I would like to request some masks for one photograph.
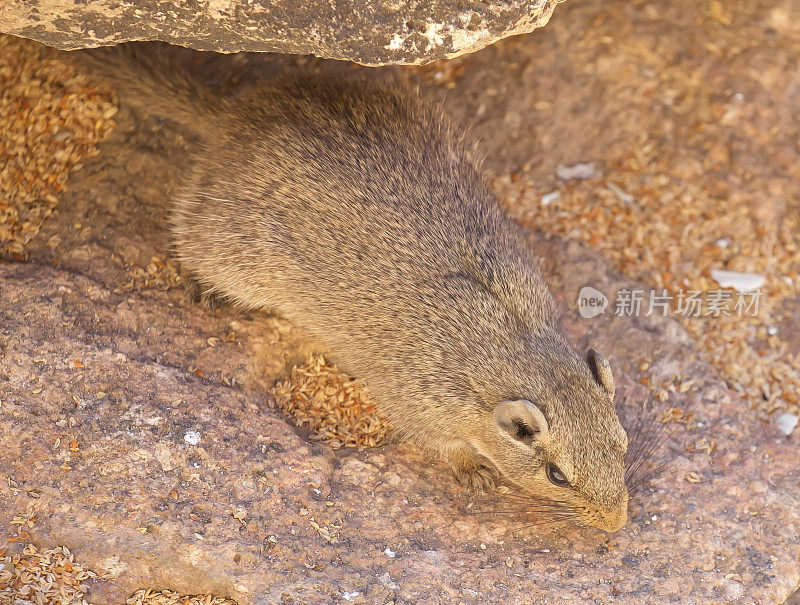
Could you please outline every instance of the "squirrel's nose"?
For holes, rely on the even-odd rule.
[[[606,519],[604,524],[598,528],[610,533],[617,531],[622,528],[625,524],[627,520],[627,514],[623,513],[624,514],[618,515],[611,519]]]
[[[613,532],[617,531],[623,527],[627,520],[627,513],[628,499],[627,493],[623,501],[617,509],[605,512],[602,516],[594,525],[596,527],[607,532]]]

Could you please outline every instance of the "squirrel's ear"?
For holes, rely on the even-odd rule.
[[[495,422],[501,433],[514,440],[527,445],[547,434],[549,430],[548,422],[539,408],[529,401],[525,400],[512,400],[502,402],[496,406],[493,413]]]
[[[606,358],[592,349],[589,349],[587,353],[587,362],[596,380],[608,394],[612,401],[615,395],[615,384],[610,365]]]

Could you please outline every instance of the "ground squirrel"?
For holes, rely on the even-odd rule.
[[[581,356],[555,330],[555,305],[528,247],[523,229],[503,214],[482,173],[475,153],[439,107],[400,87],[312,77],[264,82],[232,97],[215,97],[168,62],[166,49],[128,45],[122,50],[98,49],[87,54],[119,85],[121,100],[192,127],[200,143],[172,209],[172,231],[179,261],[205,288],[245,307],[274,309],[312,334],[347,372],[362,378],[399,434],[447,457],[461,480],[477,488],[489,488],[500,474],[528,497],[558,502],[581,523],[613,532],[626,521],[628,496],[624,478],[627,437],[614,409],[614,383],[607,360],[593,351]]]

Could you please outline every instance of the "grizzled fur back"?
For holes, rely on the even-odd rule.
[[[509,333],[528,334],[554,322],[553,302],[526,247],[521,229],[503,215],[476,166],[473,153],[435,107],[415,100],[395,89],[316,80],[270,83],[252,92],[227,115],[227,131],[222,137],[207,141],[175,205],[173,231],[180,260],[210,288],[244,305],[276,308],[311,332],[331,349],[345,368],[366,380],[388,411],[404,392],[401,417],[394,420],[402,428],[409,418],[409,408],[464,396],[471,383],[494,383],[496,368],[485,361],[508,355]],[[421,383],[413,386],[397,379],[410,374]]]

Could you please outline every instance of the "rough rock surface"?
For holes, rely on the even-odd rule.
[[[496,0],[480,2],[414,0],[394,3],[372,0],[349,2],[321,0],[291,0],[285,3],[266,0],[212,0],[185,3],[166,0],[139,0],[123,3],[112,0],[87,2],[51,0],[40,0],[36,2],[8,2],[0,6],[0,31],[36,40],[64,50],[105,45],[132,40],[160,40],[197,49],[224,52],[251,51],[273,51],[349,60],[368,65],[407,63],[419,64],[476,51],[501,38],[531,31],[546,24],[559,0]]]
[[[798,434],[786,437],[760,421],[697,356],[688,337],[675,323],[626,318],[584,321],[571,311],[564,316],[565,330],[589,341],[610,357],[620,383],[632,389],[640,378],[639,361],[657,354],[665,373],[696,381],[678,404],[695,408],[704,427],[676,434],[669,447],[683,454],[645,492],[635,495],[630,523],[614,536],[568,528],[525,528],[506,515],[486,518],[470,512],[483,504],[453,483],[443,466],[406,444],[359,452],[314,446],[268,408],[265,392],[272,380],[314,348],[297,330],[267,313],[244,314],[228,309],[212,312],[184,302],[180,290],[125,291],[133,268],[148,266],[154,254],[166,259],[165,202],[186,164],[183,138],[169,124],[133,117],[123,109],[116,129],[102,147],[102,153],[71,178],[56,215],[31,244],[29,263],[0,266],[0,537],[27,531],[37,546],[67,545],[85,565],[109,570],[109,580],[92,585],[90,603],[118,603],[134,589],[148,587],[228,594],[243,603],[310,602],[782,602],[800,583],[800,470],[797,466]],[[624,119],[611,119],[628,91],[612,92],[593,76],[579,77],[584,64],[565,52],[557,40],[575,38],[576,31],[560,29],[548,49],[538,36],[493,46],[466,67],[447,63],[438,70],[464,69],[458,88],[447,100],[454,113],[478,117],[491,168],[504,175],[536,154],[545,175],[557,164],[617,155],[635,146],[642,115],[625,105]],[[588,282],[607,294],[631,283],[610,269],[599,253],[574,243],[538,237],[535,244],[546,260],[546,273],[564,306],[572,306],[578,289]],[[555,96],[579,100],[544,117],[536,101],[553,97],[557,82],[566,87]],[[610,10],[589,2],[568,23],[602,21],[595,11]],[[545,75],[535,59],[555,54],[564,62]],[[711,454],[692,446],[703,438],[716,445]],[[15,516],[34,520],[31,527],[14,524]],[[192,430],[200,436],[195,446],[185,440]],[[614,11],[637,10],[620,1]],[[667,2],[658,10],[683,11]]]
[[[222,369],[253,385],[259,342],[280,340],[280,324],[263,317],[237,318],[227,311],[211,317],[165,293],[115,294],[95,279],[61,268],[32,263],[0,265],[2,336],[2,423],[0,427],[0,498],[5,504],[0,523],[6,530],[10,515],[35,513],[34,541],[66,544],[86,562],[111,572],[110,580],[92,591],[93,602],[113,602],[142,585],[230,595],[243,603],[273,603],[282,598],[314,602],[440,599],[479,603],[491,599],[583,602],[610,599],[639,603],[643,594],[658,600],[779,602],[796,584],[800,541],[800,473],[796,464],[797,441],[760,427],[741,404],[699,366],[677,332],[668,332],[669,350],[661,360],[697,381],[683,405],[695,405],[705,427],[680,436],[673,448],[706,437],[717,444],[713,457],[698,451],[683,454],[651,492],[637,497],[629,525],[614,536],[568,528],[536,530],[517,526],[511,518],[474,515],[464,506],[469,497],[449,479],[445,469],[404,444],[357,453],[310,446],[265,406],[264,396],[221,385],[213,373]],[[623,369],[634,364],[641,348],[656,347],[659,330],[618,319],[593,336]],[[553,243],[548,252],[559,261],[564,292],[575,292],[575,277],[610,273],[581,247]],[[238,341],[209,349],[206,339],[222,335],[236,323]],[[201,435],[197,446],[185,442],[188,430]],[[189,372],[190,366],[205,368],[206,379]],[[701,483],[686,482],[687,472],[697,472]],[[610,290],[625,282],[606,280]]]
[[[92,602],[115,602],[143,585],[230,595],[243,603],[416,601],[427,598],[468,602],[603,601],[640,602],[644,595],[657,600],[781,602],[798,583],[800,472],[796,465],[797,437],[786,438],[762,426],[693,353],[680,328],[622,318],[592,324],[568,312],[564,326],[572,335],[586,334],[610,356],[623,384],[632,384],[637,361],[660,348],[663,367],[696,381],[680,405],[695,407],[705,427],[676,435],[671,446],[680,450],[704,437],[715,442],[715,452],[689,451],[633,503],[631,523],[614,536],[570,528],[526,528],[507,515],[482,516],[468,508],[471,497],[453,483],[443,466],[404,444],[356,453],[311,445],[268,408],[263,388],[311,345],[278,318],[261,313],[242,314],[226,308],[212,313],[183,302],[180,290],[118,291],[128,278],[126,263],[141,263],[165,245],[162,203],[180,169],[180,137],[146,120],[137,126],[124,117],[99,157],[75,179],[56,220],[46,223],[42,242],[58,231],[63,237],[55,262],[47,246],[32,247],[30,263],[0,265],[2,346],[0,449],[2,527],[9,536],[11,516],[36,514],[31,534],[35,543],[68,545],[85,563],[110,571],[110,579],[93,587]],[[628,284],[583,246],[539,239],[552,284],[566,305],[589,276],[606,293]],[[226,385],[224,377],[248,385],[246,390]],[[190,430],[200,435],[199,444],[187,443]],[[687,482],[688,472],[698,473],[700,483]]]

